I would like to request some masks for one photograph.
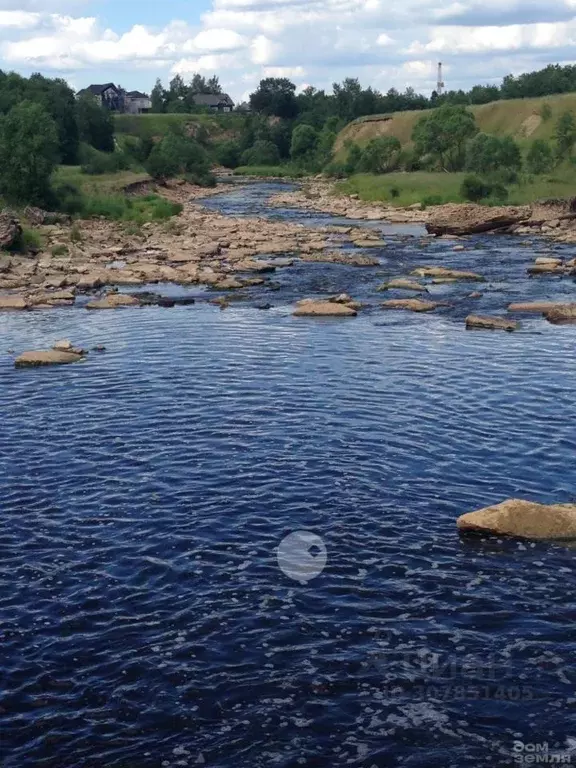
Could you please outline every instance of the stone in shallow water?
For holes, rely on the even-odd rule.
[[[457,521],[459,531],[480,532],[534,539],[576,539],[576,505],[566,504],[546,505],[519,499],[510,499],[501,503],[462,515]]]
[[[455,270],[445,267],[426,266],[422,267],[418,267],[411,272],[411,275],[422,277],[430,277],[443,279],[467,281],[484,281],[484,277],[477,273],[467,271]]]
[[[0,296],[0,310],[25,310],[28,306],[26,300],[21,296],[9,295]]]
[[[527,302],[511,303],[507,308],[509,312],[530,313],[541,314],[565,305],[561,302],[543,301],[537,301],[535,302]]]
[[[391,299],[382,303],[382,307],[385,309],[391,309],[406,310],[414,312],[425,312],[432,311],[442,304],[436,302],[419,299]]]
[[[550,323],[557,324],[569,324],[576,323],[576,303],[560,305],[544,312],[544,316]]]
[[[426,287],[417,282],[402,278],[397,278],[385,283],[378,287],[377,291],[384,291],[390,289],[405,290],[419,292],[428,292]]]
[[[83,355],[69,352],[54,350],[44,350],[28,351],[19,356],[15,361],[15,367],[32,367],[48,365],[57,365],[78,362],[83,359]]]
[[[516,330],[520,327],[518,322],[499,317],[489,316],[469,315],[466,319],[466,328],[471,329],[475,328],[479,329],[502,330],[511,332]]]
[[[305,299],[299,302],[296,309],[293,313],[294,316],[330,316],[351,317],[356,316],[357,311],[353,308],[343,304],[328,300]]]
[[[90,302],[86,305],[86,309],[92,310],[113,309],[126,306],[139,306],[140,304],[139,300],[134,296],[123,294],[110,294],[104,298]]]

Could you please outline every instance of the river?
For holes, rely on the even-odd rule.
[[[332,766],[447,768],[512,765],[547,743],[549,758],[576,734],[575,549],[553,544],[459,538],[454,521],[459,514],[512,497],[564,503],[575,499],[576,399],[576,326],[553,326],[529,316],[518,333],[466,332],[462,319],[471,311],[497,311],[513,300],[574,295],[572,280],[526,279],[525,268],[541,252],[567,253],[567,247],[501,237],[478,237],[463,254],[447,241],[435,241],[422,252],[422,229],[387,225],[379,268],[303,263],[275,272],[272,285],[254,288],[224,311],[209,304],[90,313],[80,308],[1,315],[0,386],[0,754],[4,768],[152,768],[201,765],[220,768]],[[454,304],[426,315],[381,311],[375,285],[423,263],[478,270],[487,277],[482,299],[466,298],[478,286],[436,285],[433,293]],[[328,216],[267,208],[266,198],[283,186],[261,183],[206,200],[207,207],[236,215],[267,215],[314,224],[340,223]],[[104,343],[107,351],[61,369],[15,370],[8,351],[47,347],[61,337],[86,347]],[[275,550],[285,537],[300,529],[314,533],[327,556],[314,578],[296,580],[279,567]],[[293,318],[290,303],[297,298],[344,291],[373,306],[350,320]]]

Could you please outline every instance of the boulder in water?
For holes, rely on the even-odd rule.
[[[504,229],[529,219],[532,212],[530,206],[512,206],[490,207],[474,204],[449,204],[434,207],[426,226],[428,232],[437,236],[446,235],[463,235],[487,232]]]
[[[519,329],[519,322],[504,318],[492,316],[482,316],[471,314],[466,319],[466,329],[479,329],[502,330],[510,332]]]
[[[53,349],[51,350],[45,350],[27,351],[20,355],[15,361],[15,367],[34,367],[48,365],[58,365],[78,362],[83,359],[83,355],[68,351],[61,351]]]
[[[121,307],[140,306],[140,302],[137,297],[125,294],[116,293],[118,294],[109,294],[104,298],[92,301],[86,305],[86,309],[92,310],[115,309]]]
[[[0,295],[0,311],[5,310],[13,311],[16,310],[24,310],[28,308],[28,304],[26,300],[21,296],[15,295]]]
[[[406,310],[414,312],[427,312],[432,311],[442,304],[436,302],[419,299],[391,299],[382,303],[382,308],[387,309]]]
[[[426,287],[417,282],[402,278],[396,278],[398,279],[393,279],[385,283],[378,287],[377,291],[383,291],[391,289],[412,291],[417,292],[428,292]]]
[[[462,515],[457,521],[457,527],[462,532],[481,532],[491,534],[512,536],[530,539],[576,539],[576,505],[569,504],[546,505],[519,499],[510,499],[501,503]]]
[[[461,281],[484,281],[484,277],[480,274],[468,271],[456,270],[444,267],[428,266],[415,268],[410,274],[419,277],[426,277],[437,278],[438,280]]]
[[[325,316],[352,317],[357,315],[356,309],[345,304],[329,300],[305,299],[297,302],[297,307],[293,313],[294,316]]]
[[[576,304],[573,303],[569,304],[565,304],[557,306],[544,312],[544,316],[550,323],[557,324],[571,324],[576,323]]]

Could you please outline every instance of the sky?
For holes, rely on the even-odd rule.
[[[177,72],[187,81],[195,71],[208,76],[217,73],[225,90],[237,101],[244,100],[263,77],[288,77],[301,89],[309,85],[330,90],[332,83],[351,76],[382,91],[410,86],[427,95],[435,88],[437,61],[442,61],[447,89],[468,88],[477,83],[499,83],[504,75],[540,69],[550,63],[576,63],[576,0],[327,0],[106,0],[0,0],[0,68],[28,75],[36,71],[52,77],[63,77],[77,90],[91,83],[114,82],[128,89],[149,92],[158,76],[166,85]]]

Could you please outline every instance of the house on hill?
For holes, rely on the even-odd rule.
[[[124,103],[125,101],[125,111],[132,114],[143,114],[149,112],[152,106],[151,98],[146,94],[136,91],[130,91],[125,94]]]
[[[211,111],[216,112],[231,112],[234,108],[234,103],[230,97],[226,94],[197,94],[193,97],[195,106],[207,108]]]
[[[124,103],[123,92],[112,83],[98,84],[91,85],[77,93],[78,97],[88,93],[96,99],[100,105],[112,111],[123,111],[124,107]]]

